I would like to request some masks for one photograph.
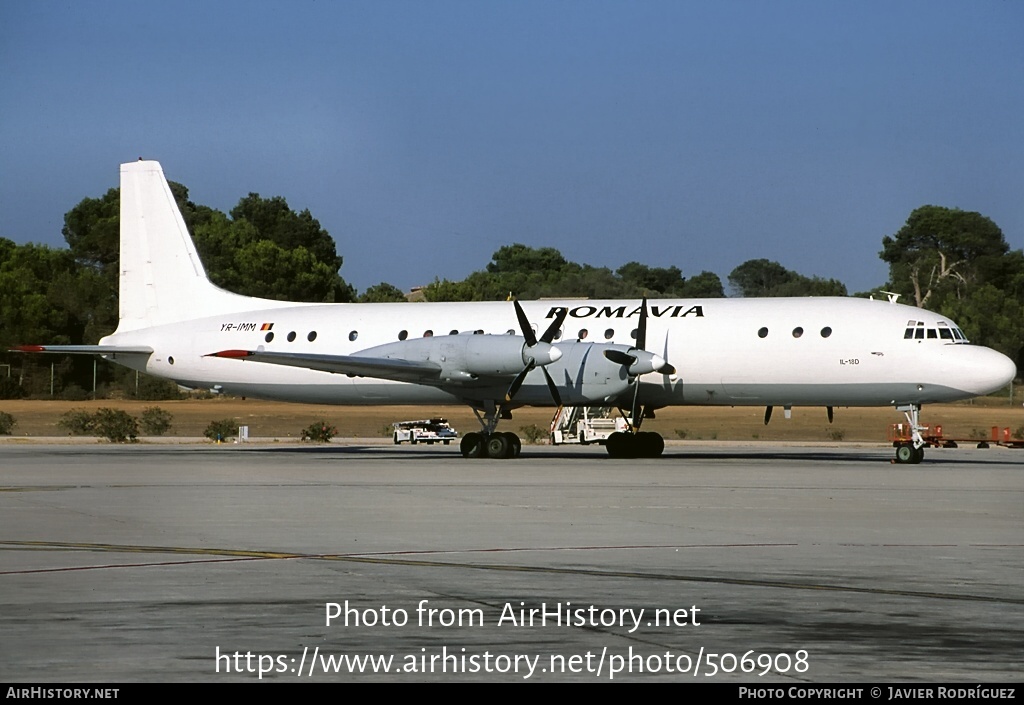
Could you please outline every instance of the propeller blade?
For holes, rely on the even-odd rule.
[[[832,406],[828,406],[827,409],[827,415],[829,423],[833,423],[834,414],[834,410]]]
[[[646,350],[646,338],[648,311],[646,300],[646,295],[642,299],[641,309],[639,322],[637,330],[636,343],[636,347],[642,350]]]
[[[540,340],[546,343],[551,343],[555,335],[561,327],[568,313],[568,309],[562,306],[559,310],[551,324],[541,337]]]
[[[514,305],[521,331],[526,342],[529,347],[533,347],[537,344],[537,340],[531,325],[524,312],[518,300],[513,300]]]
[[[532,362],[522,370],[512,382],[505,396],[505,402],[510,402],[521,387],[527,375],[534,366]]]
[[[764,416],[764,425],[768,425],[772,415],[773,410],[773,406],[769,405],[766,408]]]
[[[640,413],[638,401],[639,381],[634,381],[634,396],[631,411],[631,425],[634,429],[638,429],[642,423],[642,418],[638,414]]]
[[[545,367],[541,367],[543,372],[553,399],[558,406],[562,407],[562,402],[555,383]]]
[[[627,353],[617,350],[612,349],[604,351],[604,356],[609,360],[618,364],[628,367],[632,365],[637,361],[636,357]]]

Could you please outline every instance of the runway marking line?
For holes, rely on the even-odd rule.
[[[185,560],[1,571],[0,575],[18,575],[89,570],[171,566],[226,562],[309,559],[402,566],[443,568],[626,578],[834,592],[840,592],[993,603],[1024,604],[1024,598],[1019,598],[864,587],[722,577],[543,566],[490,564],[404,558],[398,556],[546,551],[627,550],[681,548],[791,548],[800,544],[712,544],[506,548],[477,549],[465,551],[410,551],[337,554],[306,554],[235,549],[126,545],[74,542],[0,541],[0,547],[49,551],[75,550],[126,553],[164,553],[203,556],[219,556],[214,559]],[[950,547],[956,544],[883,544],[887,547]],[[986,548],[1021,547],[1013,544],[964,544],[969,547]],[[860,544],[843,544],[850,547]]]

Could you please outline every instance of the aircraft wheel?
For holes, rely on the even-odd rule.
[[[460,450],[463,456],[467,458],[477,458],[484,457],[486,450],[486,445],[482,434],[475,432],[470,432],[465,435],[460,442]]]
[[[924,447],[919,448],[914,448],[914,452],[912,458],[910,462],[913,464],[917,464],[921,463],[924,457]]]
[[[393,437],[393,442],[395,445],[399,445],[400,443],[397,432],[395,433]]]
[[[912,444],[901,443],[896,448],[896,462],[900,464],[907,464],[914,463],[915,450]],[[920,463],[920,460],[915,461]]]
[[[636,435],[636,439],[638,447],[638,456],[646,458],[653,458],[660,457],[664,450],[664,439],[660,434],[652,432],[641,432]]]
[[[500,459],[509,458],[512,447],[510,440],[505,433],[493,433],[486,441],[486,451],[487,457],[494,459]]]
[[[610,457],[615,458],[624,458],[633,457],[634,454],[635,440],[633,435],[623,432],[614,432],[608,438],[606,442],[606,449]]]
[[[508,437],[510,445],[510,458],[517,458],[520,456],[522,448],[522,443],[520,438],[514,433],[508,432],[504,435]]]

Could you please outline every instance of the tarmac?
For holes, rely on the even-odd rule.
[[[922,465],[892,465],[892,449],[879,445],[805,445],[671,442],[658,460],[612,460],[600,448],[527,446],[518,460],[465,460],[454,447],[389,445],[353,440],[320,446],[274,443],[240,445],[0,442],[0,682],[39,683],[414,681],[730,682],[782,687],[824,683],[991,683],[1021,680],[1024,651],[1024,450],[930,449]]]

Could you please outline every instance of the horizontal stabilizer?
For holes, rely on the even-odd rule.
[[[309,354],[238,350],[226,350],[206,355],[210,357],[245,360],[316,370],[320,371],[401,381],[428,383],[432,380],[437,380],[441,369],[439,365],[426,361],[410,361],[401,359],[379,358],[343,355]]]
[[[38,353],[83,354],[107,355],[128,354],[148,355],[153,353],[153,349],[148,346],[87,345],[23,345],[14,347],[9,350],[13,352]]]

